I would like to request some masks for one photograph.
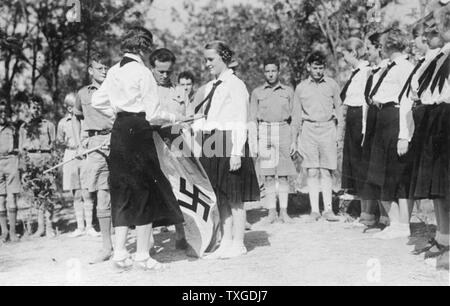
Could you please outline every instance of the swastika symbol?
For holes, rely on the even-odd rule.
[[[185,195],[191,198],[192,200],[192,204],[189,204],[185,202],[180,200],[178,201],[180,206],[184,207],[196,213],[197,213],[198,205],[204,206],[204,210],[203,219],[206,223],[208,220],[210,209],[211,209],[209,205],[199,197],[200,193],[202,195],[209,200],[212,200],[194,184],[193,186],[193,193],[189,192],[186,188],[187,183],[185,179],[184,178],[180,178],[180,192]]]

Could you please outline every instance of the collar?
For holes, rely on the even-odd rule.
[[[354,71],[358,69],[360,69],[361,70],[370,66],[369,62],[364,60],[365,61],[361,61],[356,68],[355,70],[354,68]]]
[[[124,57],[127,57],[137,61],[138,62],[142,64],[144,64],[144,63],[141,57],[138,55],[130,53],[126,53],[125,52]]]
[[[426,52],[425,57],[425,59],[430,59],[435,57],[440,53],[440,49],[430,49]]]
[[[270,85],[267,81],[264,85],[264,89],[268,89],[270,88],[274,90],[275,91],[279,89],[284,89],[284,86],[280,83],[282,82],[279,82],[276,84],[272,86],[273,85]]]
[[[392,62],[396,62],[394,63],[398,64],[403,61],[408,61],[409,56],[408,55],[404,55],[404,54],[400,56],[399,56],[392,61]]]
[[[215,81],[219,81],[219,80],[223,82],[227,81],[228,80],[233,76],[234,76],[234,74],[233,70],[229,69],[225,70]]]
[[[97,85],[91,84],[87,86],[87,89],[90,90],[98,90],[98,87],[96,86]]]
[[[445,44],[440,51],[441,52],[448,52],[450,49],[450,42],[449,42]]]
[[[72,119],[72,115],[68,114],[65,116],[65,120],[67,121],[71,121]]]
[[[326,78],[324,75],[323,77],[320,81],[316,82],[310,75],[308,78],[309,82],[317,84],[324,83],[326,83]]]

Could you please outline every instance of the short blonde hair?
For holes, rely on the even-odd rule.
[[[76,101],[76,94],[72,92],[70,93],[68,93],[65,97],[64,101],[64,105],[68,106],[72,106],[73,107],[75,105]]]

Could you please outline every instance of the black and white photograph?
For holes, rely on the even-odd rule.
[[[341,286],[449,286],[450,200],[450,0],[0,0],[0,286],[120,286],[179,287],[167,299],[174,303],[264,303],[282,296],[278,287]]]

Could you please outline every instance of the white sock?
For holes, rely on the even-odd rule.
[[[136,253],[135,256],[135,261],[147,261],[150,257],[148,253]]]

